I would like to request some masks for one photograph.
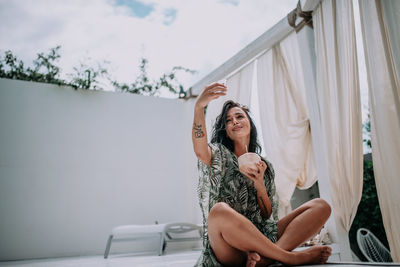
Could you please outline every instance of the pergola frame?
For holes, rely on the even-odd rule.
[[[197,96],[206,85],[225,78],[242,69],[260,55],[281,41],[295,30],[289,25],[286,17],[285,17],[263,34],[232,57],[203,78],[192,86],[189,92],[190,96]],[[314,43],[314,30],[309,27],[305,27],[298,32],[298,40],[301,53],[304,78],[307,82],[307,89],[311,92],[316,90],[316,57]],[[338,249],[339,256],[341,261],[351,261],[352,259],[348,236],[339,219],[333,212],[326,225],[331,238],[334,243],[334,250]],[[328,163],[326,159],[322,165],[317,166],[318,181],[320,196],[332,206],[332,194],[330,187],[328,168]],[[320,156],[326,155],[323,147],[315,145],[322,136],[321,125],[316,125],[319,123],[313,123],[311,126],[314,154]],[[302,11],[313,11],[322,0],[300,0]],[[306,93],[307,103],[314,103],[313,94]],[[320,118],[314,118],[316,112],[310,112],[310,121],[314,122],[318,122]],[[317,108],[312,106],[308,108]]]

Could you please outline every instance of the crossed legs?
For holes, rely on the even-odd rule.
[[[222,264],[230,266],[242,266],[247,262],[249,266],[260,265],[268,265],[270,259],[277,260],[286,264],[293,265],[315,263],[325,263],[331,252],[330,248],[326,246],[318,246],[299,252],[292,252],[293,249],[317,233],[329,217],[330,213],[330,207],[323,199],[315,199],[304,204],[283,218],[278,223],[278,240],[276,244],[272,242],[266,237],[245,217],[234,210],[225,203],[218,203],[212,207],[209,214],[208,221],[208,233],[211,246],[216,257]]]

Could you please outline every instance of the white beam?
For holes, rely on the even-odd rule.
[[[321,0],[301,0],[300,3],[301,3],[301,7],[302,11],[314,11],[317,7]]]
[[[206,85],[219,80],[223,79],[233,72],[244,66],[247,63],[262,53],[270,49],[284,38],[294,30],[288,24],[286,16],[271,28],[232,57],[220,66],[192,86],[191,91],[192,95],[198,95],[201,91]]]

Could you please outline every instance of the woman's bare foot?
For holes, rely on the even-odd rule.
[[[247,256],[247,260],[246,267],[255,267],[257,263],[258,262],[259,262],[261,258],[259,254],[255,252],[249,252]]]
[[[282,263],[289,265],[314,264],[322,264],[326,263],[331,254],[331,248],[328,246],[315,246],[301,251],[291,252],[293,256],[282,261]],[[273,260],[267,258],[261,257],[258,253],[254,252],[249,252],[247,259],[246,267],[251,267],[268,266],[274,262]]]
[[[310,248],[302,251],[300,251],[292,252],[295,254],[293,258],[294,259],[288,259],[288,261],[283,263],[285,263],[290,265],[311,264],[325,264],[331,254],[331,248],[328,246],[314,246]]]

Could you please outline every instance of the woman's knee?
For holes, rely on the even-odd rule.
[[[325,215],[328,217],[330,216],[331,212],[331,207],[324,199],[320,198],[316,198],[312,200],[311,199],[310,204],[311,204],[313,208],[317,208],[321,213],[321,215]]]
[[[226,229],[229,228],[238,229],[242,229],[243,225],[247,223],[248,219],[247,219],[242,215],[235,210],[226,203],[222,202],[217,202],[211,209],[209,213],[208,220],[208,227],[218,226],[217,227],[221,226]]]
[[[210,210],[209,215],[209,219],[221,216],[225,216],[231,212],[232,210],[232,209],[227,203],[223,202],[217,202]]]

